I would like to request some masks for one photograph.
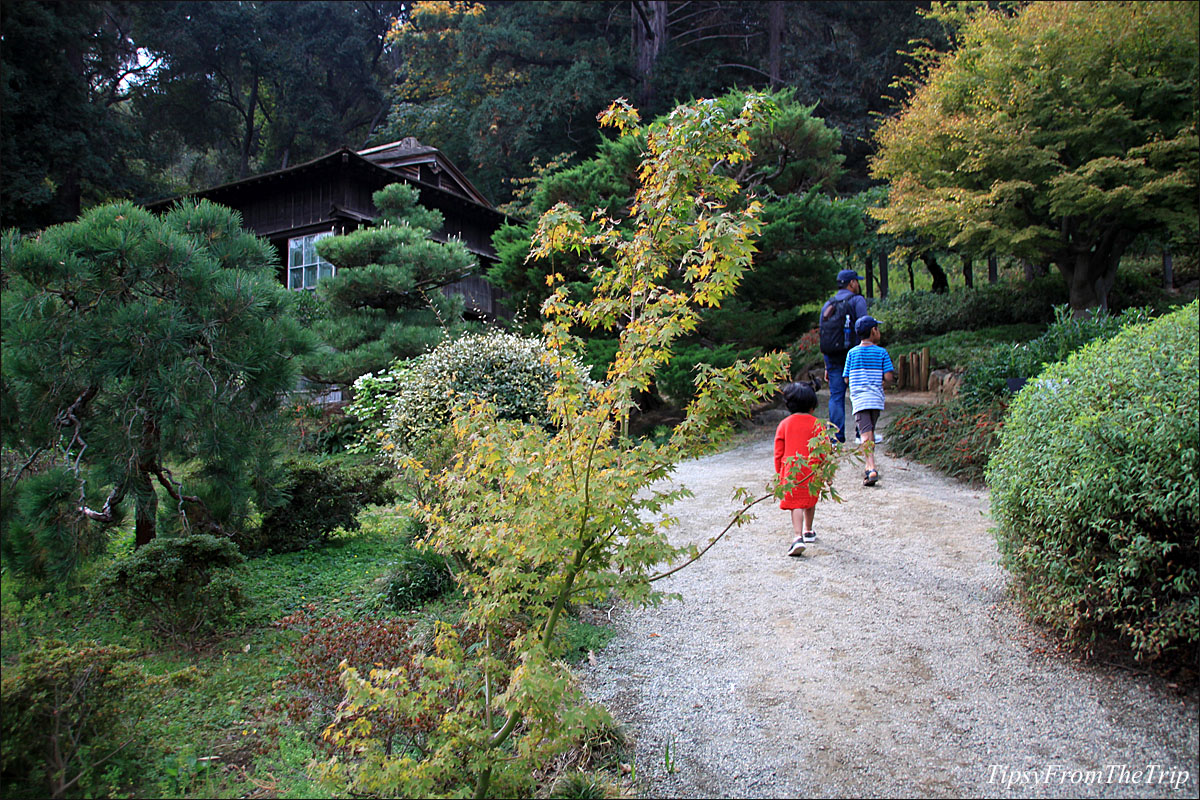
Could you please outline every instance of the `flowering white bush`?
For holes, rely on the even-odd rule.
[[[443,343],[425,355],[406,361],[397,361],[385,372],[364,375],[354,383],[354,400],[347,410],[363,423],[360,447],[381,448],[387,452],[409,453],[420,440],[450,422],[452,409],[464,407],[474,400],[494,405],[498,418],[548,423],[547,394],[555,382],[558,362],[540,338],[488,330]],[[577,362],[567,362],[564,369],[577,380],[587,382],[588,368]]]

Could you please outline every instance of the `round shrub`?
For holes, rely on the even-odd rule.
[[[1148,661],[1170,654],[1194,658],[1200,632],[1200,497],[1197,492],[1200,382],[1198,307],[1196,303],[1148,323],[1130,325],[1108,340],[1092,342],[1063,362],[1050,367],[1015,397],[987,472],[1002,563],[1013,573],[1018,593],[1033,615],[1088,650],[1099,637],[1118,638],[1141,660]]]
[[[5,664],[0,694],[5,712],[0,726],[3,782],[6,797],[102,796],[105,786],[100,767],[132,742],[141,743],[148,737],[139,724],[139,717],[157,698],[151,694],[165,679],[148,675],[138,661],[138,652],[126,648],[83,642],[72,646],[60,641],[42,641],[22,655],[18,664]],[[139,746],[128,749],[130,755],[138,752]]]
[[[251,554],[292,552],[325,544],[336,529],[355,530],[359,527],[357,514],[368,505],[388,503],[395,496],[386,488],[393,470],[358,456],[344,455],[339,457],[299,457],[288,460],[284,465],[286,476],[281,488],[289,501],[266,514],[258,530],[238,535],[237,542],[242,551]]]
[[[407,451],[450,421],[452,409],[464,407],[473,400],[494,404],[499,418],[548,423],[547,397],[556,379],[556,365],[542,340],[491,330],[442,343],[431,352],[406,362],[398,362],[381,375],[365,375],[354,383],[354,400],[346,410],[364,423],[363,440],[368,445]],[[587,369],[581,364],[569,361],[566,365],[569,378],[587,382]]]
[[[406,547],[399,551],[395,565],[384,578],[383,601],[391,608],[402,611],[416,608],[426,601],[436,598],[454,586],[454,579],[444,558],[431,550]]]
[[[100,593],[127,619],[144,624],[156,636],[183,645],[194,645],[200,637],[217,632],[245,602],[243,583],[236,569],[245,560],[232,541],[207,534],[193,534],[177,537],[159,536],[130,555],[115,562],[103,572],[97,584]]]

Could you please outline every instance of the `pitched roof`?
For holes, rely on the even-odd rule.
[[[154,211],[162,210],[183,197],[207,198],[217,201],[231,192],[277,180],[282,177],[300,174],[320,169],[336,161],[359,168],[374,169],[405,180],[425,190],[432,190],[444,196],[449,195],[484,214],[504,221],[506,215],[496,209],[438,149],[420,144],[413,136],[399,141],[358,151],[344,147],[309,161],[181,195],[146,203],[147,208]],[[420,174],[421,165],[427,165],[438,178],[437,183],[431,183]],[[441,173],[445,173],[450,180],[441,180]]]
[[[473,201],[492,208],[492,205],[461,171],[435,147],[423,144],[414,137],[407,137],[397,141],[357,151],[359,155],[385,168],[410,174],[418,178],[420,165],[428,165],[433,172],[438,175],[440,186],[451,191],[457,191]],[[450,187],[440,176],[444,171],[450,179]]]

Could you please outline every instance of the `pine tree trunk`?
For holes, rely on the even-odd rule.
[[[962,256],[962,271],[966,288],[973,288],[974,284],[973,267],[973,258],[966,256]]]
[[[880,293],[880,298],[886,301],[888,294],[888,258],[886,250],[879,253],[879,271]]]
[[[997,283],[999,279],[998,274],[998,258],[993,254],[988,256],[988,279],[989,283],[993,284]]]
[[[140,470],[134,479],[135,513],[135,549],[147,544],[156,537],[156,522],[158,498],[148,473]]]

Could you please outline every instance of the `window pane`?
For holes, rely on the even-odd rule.
[[[319,264],[319,277],[322,279],[334,275],[334,270],[333,265],[328,262],[320,261]]]
[[[293,239],[289,241],[289,266],[294,267],[301,266],[302,262],[303,248],[302,241],[297,239]]]
[[[314,244],[314,237],[309,236],[304,238],[304,264],[306,265],[315,264],[317,260]]]
[[[317,278],[317,268],[316,264],[312,264],[304,266],[304,288],[311,288],[315,287]]]
[[[299,268],[293,268],[289,270],[289,288],[294,290],[303,289],[303,271]]]

